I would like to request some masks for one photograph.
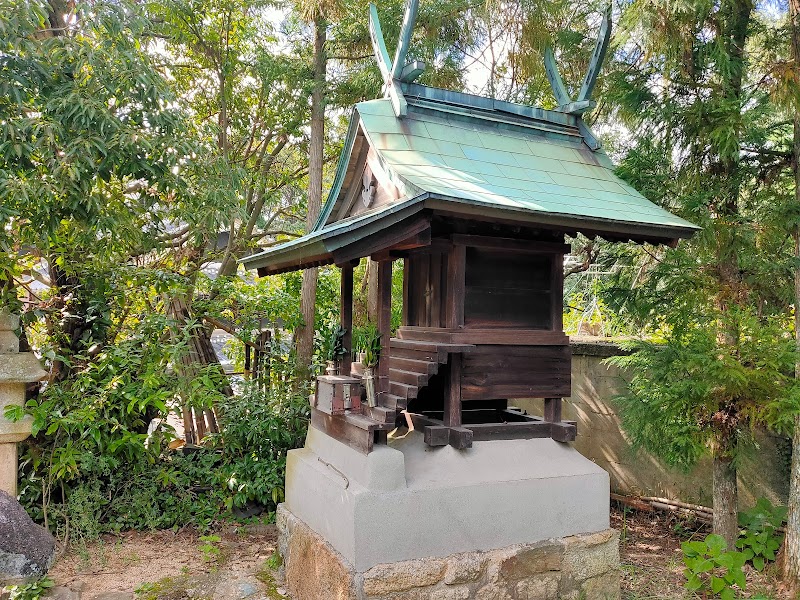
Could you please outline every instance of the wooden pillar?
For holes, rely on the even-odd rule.
[[[564,255],[561,253],[555,253],[553,257],[551,279],[551,329],[555,331],[563,331],[563,310],[564,306],[563,291],[564,280],[563,269]]]
[[[351,372],[352,352],[352,326],[353,304],[353,264],[348,264],[341,267],[340,320],[340,324],[344,331],[344,335],[342,341],[343,346],[347,351],[341,361],[340,370],[340,374],[349,376]]]
[[[465,449],[471,447],[473,435],[472,431],[462,427],[462,401],[461,397],[462,357],[460,353],[450,354],[449,363],[449,373],[445,386],[443,424],[449,428],[449,444],[458,449]],[[446,292],[445,307],[445,322],[441,324],[452,329],[464,328],[465,279],[466,267],[466,246],[457,244],[452,246],[447,256],[446,272],[448,288]]]
[[[261,353],[260,378],[261,384],[265,390],[271,387],[271,359],[272,355],[271,348],[271,331],[267,329],[261,332],[259,340],[259,346],[261,349]]]
[[[562,419],[562,398],[544,398],[544,413],[543,417],[545,421],[559,423]]]
[[[465,281],[466,259],[466,246],[457,244],[453,246],[448,254],[447,275],[448,286],[446,304],[446,327],[455,329],[463,327],[464,320]]]
[[[461,401],[461,387],[462,355],[458,353],[450,354],[449,363],[449,376],[445,384],[443,422],[445,426],[452,427],[460,427],[462,424]]]
[[[407,326],[411,324],[409,319],[410,315],[410,278],[409,280],[410,272],[410,267],[411,261],[407,258],[403,258],[403,298],[401,325]]]
[[[381,333],[381,351],[378,369],[378,392],[389,393],[389,351],[391,332],[391,302],[392,280],[392,260],[384,260],[378,263],[377,276],[378,298],[378,328]]]

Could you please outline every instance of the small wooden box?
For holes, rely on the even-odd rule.
[[[316,391],[314,397],[314,407],[323,412],[332,415],[340,415],[347,411],[358,413],[362,413],[361,398],[361,378],[339,375],[323,375],[316,378]]]

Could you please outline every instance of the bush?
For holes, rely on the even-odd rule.
[[[735,545],[742,550],[746,560],[751,561],[754,568],[759,571],[763,570],[767,562],[774,561],[778,550],[783,539],[783,535],[778,530],[785,520],[787,515],[787,506],[774,506],[767,498],[761,497],[751,510],[739,513],[739,523],[743,529]]]
[[[308,421],[308,403],[303,392],[293,392],[288,385],[263,393],[255,383],[248,382],[241,395],[226,399],[219,404],[221,434],[208,436],[206,446],[190,451],[166,451],[156,436],[145,446],[145,435],[131,436],[128,431],[107,421],[90,421],[82,430],[100,432],[103,445],[99,446],[93,441],[80,444],[70,436],[41,435],[30,444],[21,463],[20,499],[34,519],[47,523],[51,530],[65,538],[92,539],[102,534],[131,529],[139,530],[176,528],[191,524],[204,531],[216,520],[229,516],[231,509],[255,503],[272,512],[283,498],[286,452],[303,444]],[[71,467],[64,472],[54,470],[59,461],[50,457],[63,455],[68,449],[72,452]],[[107,451],[108,446],[118,446],[122,439],[132,452],[132,459]]]
[[[219,472],[228,491],[225,503],[227,508],[242,507],[253,502],[272,508],[283,500],[286,456],[287,451],[303,445],[308,425],[309,405],[305,390],[295,391],[287,385],[272,388],[266,392],[261,391],[255,383],[248,382],[242,394],[224,400],[220,407],[222,433],[214,437],[215,445],[222,450],[222,463]]]
[[[690,541],[681,543],[685,567],[684,574],[687,580],[685,586],[688,590],[705,594],[711,593],[713,597],[718,597],[724,600],[733,600],[736,596],[735,586],[744,591],[746,583],[745,575],[742,569],[745,563],[744,555],[740,552],[728,551],[724,538],[715,534],[710,534],[702,541]]]

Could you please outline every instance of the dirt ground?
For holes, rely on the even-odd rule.
[[[212,533],[220,539],[209,544],[219,552],[208,550],[208,543],[194,530],[143,533],[133,532],[118,536],[107,536],[96,542],[75,545],[59,559],[50,574],[58,585],[81,589],[82,597],[88,600],[104,592],[131,592],[143,584],[177,576],[199,577],[224,566],[225,571],[254,571],[262,567],[272,555],[277,539],[277,530],[271,525],[244,526],[224,525]],[[709,532],[706,526],[659,512],[624,511],[618,506],[612,506],[612,526],[621,532],[621,583],[623,600],[671,600],[697,598],[684,591],[680,545],[683,540],[702,539]],[[779,588],[773,568],[759,574],[748,567],[748,586],[745,597],[778,600],[794,600]]]
[[[621,584],[623,600],[663,600],[692,599],[700,597],[683,590],[684,581],[681,542],[702,539],[711,532],[709,526],[660,512],[624,511],[612,502],[611,525],[620,532]],[[745,566],[748,584],[744,597],[777,600],[795,600],[794,596],[788,594],[780,588],[774,566],[769,566],[760,574],[749,566]]]
[[[88,600],[104,592],[132,592],[144,583],[152,583],[167,577],[200,576],[223,567],[227,571],[238,572],[257,571],[271,557],[277,541],[277,531],[273,525],[223,526],[209,535],[217,536],[219,540],[201,540],[201,534],[193,530],[145,532],[132,532],[119,536],[104,536],[101,540],[87,544],[77,543],[59,558],[50,573],[57,585],[80,589],[82,597]]]

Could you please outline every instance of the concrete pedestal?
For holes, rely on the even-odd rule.
[[[412,432],[364,455],[311,427],[305,448],[290,452],[287,459],[286,502],[278,515],[287,584],[296,600],[331,598],[524,598],[577,597],[592,585],[602,587],[603,593],[591,598],[618,597],[616,534],[609,530],[609,475],[566,444],[547,439],[476,442],[470,450],[456,450],[449,446],[434,448],[424,445],[421,434]],[[346,586],[337,592],[316,591],[310,580],[335,582],[344,575]],[[460,572],[464,564],[481,564],[473,576],[453,575],[447,584],[447,571]],[[597,564],[577,574],[569,565],[588,561]],[[417,589],[419,596],[394,596],[403,589]]]
[[[19,327],[19,318],[0,310],[0,489],[6,492],[14,498],[17,494],[17,443],[27,438],[31,434],[32,418],[27,415],[18,421],[10,421],[3,416],[7,405],[23,406],[25,401],[26,384],[44,378],[46,374],[35,355],[29,352],[19,353],[19,341],[14,331]]]

